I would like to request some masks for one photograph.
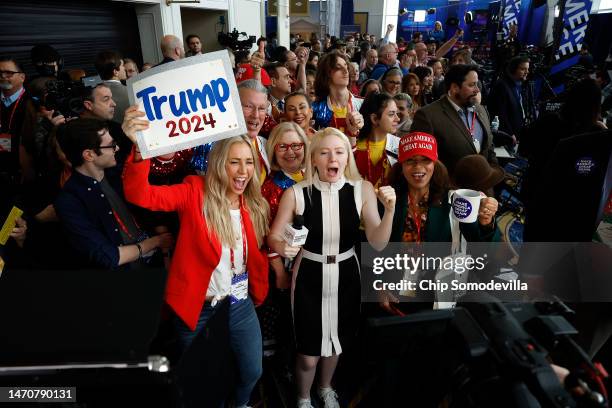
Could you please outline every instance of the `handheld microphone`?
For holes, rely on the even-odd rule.
[[[292,246],[301,246],[305,244],[307,237],[308,233],[308,229],[304,225],[304,219],[303,215],[296,215],[293,220],[293,224],[287,224],[284,230],[283,234],[283,238],[288,245]]]

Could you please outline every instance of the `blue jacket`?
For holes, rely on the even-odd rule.
[[[74,171],[55,201],[55,208],[62,225],[68,233],[68,238],[71,245],[78,253],[86,258],[89,264],[113,269],[118,267],[119,259],[119,246],[123,244],[123,239],[111,207],[100,187],[100,183],[94,179]],[[116,191],[122,196],[120,187],[115,188],[116,184],[109,180]]]

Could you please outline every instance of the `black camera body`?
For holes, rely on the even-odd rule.
[[[239,32],[235,29],[230,33],[218,32],[218,41],[222,46],[231,48],[234,51],[247,51],[251,49],[256,40],[256,36],[248,36],[246,32]],[[241,39],[241,37],[244,38],[246,37],[246,39]]]
[[[73,117],[77,117],[84,111],[83,102],[88,92],[88,88],[81,81],[73,81],[67,80],[53,79],[46,82],[46,93],[41,102],[43,107],[48,110],[53,110],[67,118]]]

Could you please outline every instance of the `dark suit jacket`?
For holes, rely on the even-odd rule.
[[[120,124],[123,122],[125,111],[129,106],[129,101],[127,87],[121,83],[115,82],[111,82],[105,81],[105,83],[110,89],[112,93],[112,100],[116,103],[115,112],[112,120]]]
[[[597,216],[602,197],[602,189],[612,150],[612,131],[607,130],[579,135],[561,140],[553,152],[552,157],[543,173],[534,195],[533,209],[529,214],[525,231],[530,241],[590,242],[597,227]],[[580,168],[577,162],[586,160],[592,165]]]
[[[418,110],[415,115],[411,130],[429,133],[437,138],[439,160],[448,167],[449,175],[453,174],[456,163],[463,157],[477,152],[472,140],[472,136],[448,99],[448,95]],[[475,108],[478,120],[483,130],[483,139],[480,154],[486,157],[489,163],[498,163],[493,148],[489,117],[484,107],[478,104]]]
[[[505,75],[497,81],[490,93],[487,106],[491,117],[498,116],[500,123],[499,130],[518,137],[524,123],[523,114],[519,100],[515,90],[515,83],[509,76]]]

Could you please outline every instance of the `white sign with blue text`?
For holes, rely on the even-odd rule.
[[[135,76],[127,81],[129,99],[131,105],[137,104],[150,123],[148,129],[138,132],[138,146],[144,159],[182,150],[207,143],[246,133],[246,127],[236,84],[227,51],[217,51],[157,66]]]

